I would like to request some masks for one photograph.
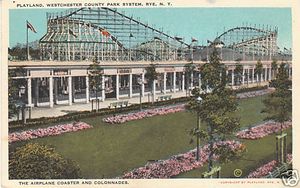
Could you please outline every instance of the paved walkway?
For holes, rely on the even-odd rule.
[[[53,109],[48,107],[50,106],[40,107],[33,107],[32,109],[31,118],[50,117],[55,117],[64,115],[69,113],[82,111],[91,110],[92,106],[92,103],[80,102],[75,102],[77,103],[73,103],[70,107],[68,104],[64,104],[54,105]],[[157,93],[155,97],[167,95],[172,95],[172,98],[177,98],[187,96],[187,95],[186,91],[176,91],[176,93],[168,92],[165,94],[161,93]],[[124,100],[129,101],[129,105],[132,104],[139,104],[140,100],[139,96],[133,96],[133,98],[124,97],[123,99],[121,96],[119,101],[123,101]],[[106,108],[113,102],[117,102],[117,100],[112,98],[107,98],[104,102],[100,102],[100,108]],[[144,97],[142,97],[142,102],[149,102],[148,94],[146,93]],[[249,83],[249,87],[253,87],[257,86],[257,83]],[[265,85],[268,82],[263,82],[262,81],[261,86]],[[28,111],[25,116],[28,117]],[[15,116],[12,120],[16,120]],[[152,97],[150,95],[150,102]],[[233,88],[237,90],[237,87]],[[21,119],[21,114],[20,117]]]
[[[54,105],[53,109],[48,107],[50,106],[40,107],[33,107],[32,109],[31,118],[50,117],[55,117],[64,115],[73,112],[91,110],[92,106],[92,103],[80,102],[76,102],[78,103],[74,103],[70,106],[67,104]],[[138,96],[133,96],[133,98],[124,97],[124,98],[120,97],[119,101],[123,101],[124,100],[129,101],[129,105],[134,104],[139,104],[140,102],[140,97]],[[175,92],[177,93],[171,93],[163,94],[161,93],[156,95],[155,97],[167,95],[172,95],[172,98],[177,98],[181,97],[186,96],[186,92],[180,91]],[[115,99],[111,99],[107,98],[104,102],[100,102],[100,108],[106,108],[113,102],[117,102],[117,100]],[[144,97],[142,97],[142,102],[148,102],[148,96],[146,93]],[[152,97],[150,95],[150,102]],[[26,115],[28,118],[28,111]],[[15,120],[16,118],[12,119]]]

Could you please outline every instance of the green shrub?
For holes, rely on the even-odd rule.
[[[264,86],[259,86],[247,88],[241,88],[234,91],[237,93],[241,93],[255,91],[264,90],[268,88],[268,86],[266,85]]]
[[[140,104],[133,104],[126,107],[118,108],[114,109],[106,108],[101,109],[97,112],[98,111],[82,111],[70,113],[62,116],[56,117],[44,117],[33,119],[28,119],[26,125],[26,127],[38,126],[39,125],[53,123],[62,122],[73,121],[77,121],[81,119],[86,118],[95,117],[105,115],[121,113],[130,111],[139,110],[140,106]],[[160,106],[169,105],[186,102],[189,100],[189,97],[181,97],[179,98],[175,98],[165,101],[160,101],[152,103],[150,102],[142,103],[143,110],[144,109]],[[234,91],[237,93],[241,93],[245,92],[256,91],[266,89],[269,87],[267,86],[256,86],[258,87],[245,88],[241,88],[237,90]],[[16,130],[21,129],[24,127],[21,120],[17,121],[13,121],[9,122],[9,127],[10,131],[18,131]]]
[[[70,121],[79,120],[84,118],[95,117],[103,115],[115,114],[120,113],[137,110],[139,110],[140,106],[140,104],[132,104],[131,106],[113,109],[107,108],[100,109],[97,113],[97,111],[83,111],[71,113],[62,116],[56,117],[44,117],[33,119],[31,119],[27,120],[26,127],[37,126],[37,125],[53,123]],[[175,98],[170,100],[164,101],[160,101],[153,103],[147,102],[142,104],[144,110],[145,109],[160,106],[174,104],[184,102],[185,102],[189,99],[186,97],[183,97],[179,98]],[[9,127],[10,131],[15,131],[23,128],[22,121],[12,121],[10,122],[9,123]]]
[[[30,143],[26,145],[18,148],[17,147],[16,151],[10,154],[9,165],[9,178],[12,179],[75,179],[80,178],[80,171],[79,166],[69,159],[65,159],[60,155],[54,151],[54,149],[47,146],[40,145],[35,143]]]

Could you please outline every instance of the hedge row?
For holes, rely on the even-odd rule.
[[[98,111],[87,111],[89,110],[70,113],[62,116],[54,117],[44,117],[32,119],[28,119],[26,125],[26,127],[35,126],[43,124],[55,123],[59,122],[68,121],[77,121],[83,118],[86,118],[99,116],[126,112],[130,111],[139,110],[140,108],[140,104],[133,104],[131,105],[126,107],[118,108],[105,108],[101,109]],[[180,98],[175,98],[170,100],[164,101],[160,101],[152,103],[147,102],[142,104],[143,109],[159,106],[176,104],[177,103],[187,102],[189,98],[187,97],[182,97]],[[22,120],[16,121],[18,120],[9,122],[9,127],[10,131],[23,127],[24,127],[22,124]]]
[[[62,116],[54,117],[44,117],[32,119],[28,119],[26,125],[26,127],[35,126],[45,124],[61,122],[70,121],[77,121],[81,119],[86,118],[106,115],[137,110],[139,110],[140,106],[140,104],[133,104],[127,107],[113,109],[107,108],[100,109],[99,111],[87,111],[89,110],[70,113]],[[187,102],[189,99],[189,97],[183,97],[179,98],[175,98],[170,100],[151,103],[147,102],[142,104],[143,109],[145,109],[158,106],[169,105],[178,103]],[[242,88],[235,90],[236,93],[240,93],[254,91],[263,90],[268,88],[268,86],[256,86],[258,87],[246,88]],[[12,131],[23,127],[22,120],[16,121],[18,120],[9,122],[9,127],[10,131]]]
[[[266,86],[259,86],[248,88],[240,88],[234,91],[237,93],[242,93],[256,91],[268,89],[268,85],[264,85]]]

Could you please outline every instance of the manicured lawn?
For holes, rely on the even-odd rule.
[[[245,177],[251,172],[257,168],[270,161],[276,159],[275,144],[276,144],[275,139],[275,134],[273,134],[258,140],[240,140],[245,144],[247,148],[247,152],[241,160],[221,165],[221,176],[229,178],[234,178],[233,173],[235,169],[242,169],[242,176],[240,177]],[[201,174],[208,169],[206,164],[203,168],[199,169],[195,169],[191,171],[179,175],[175,178],[201,178]],[[288,153],[291,153],[292,149],[292,129],[288,129],[286,132],[288,133],[287,143],[288,149]]]
[[[30,141],[54,146],[57,152],[68,158],[75,160],[81,168],[82,174],[85,178],[111,178],[122,175],[122,173],[131,169],[142,166],[149,160],[165,159],[173,155],[187,151],[195,147],[195,144],[188,144],[191,138],[188,133],[190,129],[196,127],[196,116],[188,112],[181,112],[179,113],[160,116],[129,122],[119,125],[110,125],[102,122],[102,117],[83,119],[82,121],[86,122],[94,126],[94,128],[74,133],[68,133],[58,136],[41,138]],[[239,112],[241,119],[241,124],[243,128],[262,121],[264,116],[260,113],[262,106],[261,101],[263,97],[255,98],[240,100]],[[264,152],[268,153],[272,151],[271,139],[253,152],[248,152],[247,157],[250,160],[256,160],[258,155],[260,161],[266,157],[271,157],[271,154],[267,155],[262,155],[259,153]],[[199,171],[192,172],[184,174],[184,177],[194,177]],[[17,143],[12,145],[12,149],[27,142]],[[222,174],[227,169],[229,175],[232,167],[222,170]],[[247,144],[249,147],[255,143],[261,143],[256,141]],[[257,165],[259,163],[253,162]]]

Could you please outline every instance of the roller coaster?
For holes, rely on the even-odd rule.
[[[102,7],[100,8],[93,8],[85,7],[78,9],[70,9],[66,11],[58,13],[47,13],[47,32],[39,41],[43,61],[44,60],[73,61],[91,60],[112,61],[154,61],[207,60],[210,52],[213,48],[217,48],[220,52],[222,60],[227,60],[231,61],[240,60],[270,60],[274,59],[283,60],[291,59],[291,51],[287,51],[281,52],[277,45],[278,27],[248,26],[235,27],[223,32],[212,41],[208,41],[208,46],[198,46],[192,43],[188,44],[179,36],[172,36],[164,32],[163,29],[157,29],[151,26],[147,23],[142,23],[139,18],[136,19],[114,9]]]
[[[150,61],[179,60],[184,59],[186,55],[184,50],[188,45],[182,41],[182,37],[173,37],[144,23],[140,22],[139,18],[135,19],[113,9],[107,8],[81,8],[79,9],[71,9],[67,11],[59,13],[47,14],[47,32],[40,40],[40,47],[43,59],[64,61],[73,60],[91,60],[94,58],[105,61],[141,61],[139,60]]]

